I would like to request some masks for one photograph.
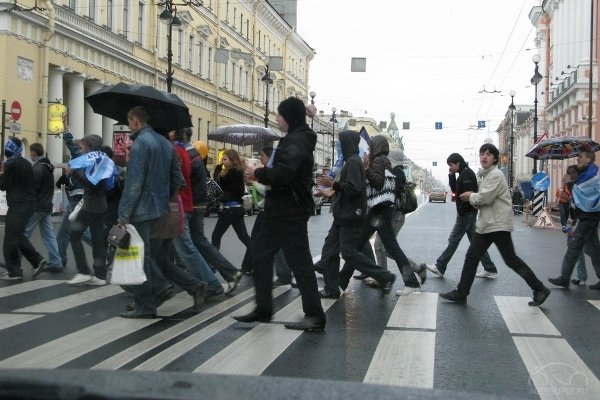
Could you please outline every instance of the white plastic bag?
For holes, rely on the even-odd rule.
[[[111,280],[111,284],[120,285],[137,285],[141,284],[147,280],[144,270],[144,243],[141,237],[133,225],[127,224],[126,228],[130,235],[130,244],[128,248],[117,248],[114,259]]]
[[[75,222],[77,219],[77,217],[82,208],[84,204],[84,200],[82,198],[76,205],[71,213],[69,214],[68,219],[71,222]]]

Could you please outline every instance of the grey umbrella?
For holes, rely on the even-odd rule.
[[[271,129],[258,126],[241,124],[232,125],[222,126],[215,129],[208,134],[207,139],[211,140],[243,146],[258,144],[270,141],[274,141],[282,138],[273,131]]]

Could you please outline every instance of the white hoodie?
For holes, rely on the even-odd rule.
[[[478,192],[470,195],[469,202],[475,207],[479,209],[479,213],[476,225],[476,229],[477,233],[483,234],[500,231],[513,231],[512,202],[505,176],[496,165],[492,166],[480,172],[479,176],[483,178],[480,182]]]

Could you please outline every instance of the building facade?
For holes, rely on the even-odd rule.
[[[218,126],[237,123],[264,125],[266,114],[269,127],[277,129],[275,114],[279,102],[288,96],[307,97],[309,64],[316,53],[268,1],[260,0],[210,0],[172,3],[177,18],[170,24],[162,24],[158,16],[165,10],[165,3],[149,0],[58,0],[35,1],[0,2],[0,96],[9,106],[18,101],[22,109],[21,118],[7,122],[25,143],[42,142],[46,147],[52,162],[63,162],[66,158],[60,136],[50,135],[47,128],[48,105],[57,102],[68,106],[68,123],[76,139],[91,133],[103,136],[104,144],[113,145],[113,132],[123,128],[111,120],[94,113],[85,100],[86,96],[103,87],[122,82],[153,86],[165,91],[168,67],[169,29],[171,29],[171,51],[172,91],[188,105],[194,127],[194,140],[206,140],[207,133]],[[218,149],[232,146],[210,142],[210,161],[215,161]],[[295,18],[293,1],[287,3],[287,13]],[[247,156],[251,156],[252,149],[234,147]],[[269,79],[264,79],[269,65]]]

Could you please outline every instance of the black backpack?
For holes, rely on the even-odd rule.
[[[416,195],[414,190],[416,185],[413,183],[407,181],[402,170],[398,171],[394,168],[395,176],[396,174],[395,190],[394,190],[396,199],[395,204],[396,209],[404,214],[410,213],[414,211],[418,208],[418,203]]]

